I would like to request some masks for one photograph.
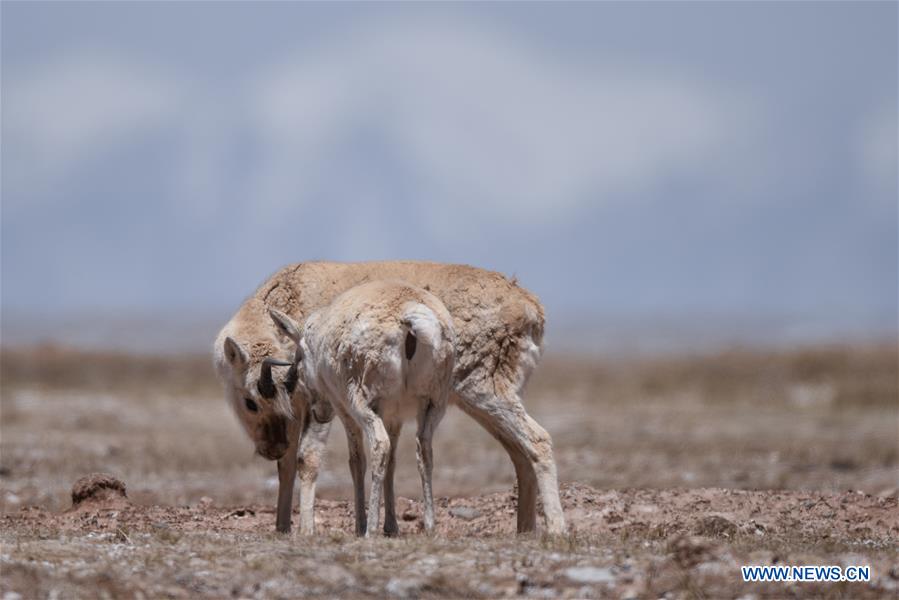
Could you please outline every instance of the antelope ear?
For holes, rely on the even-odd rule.
[[[297,344],[299,344],[301,336],[300,328],[295,321],[285,314],[284,313],[273,308],[269,308],[269,314],[279,331]]]
[[[224,354],[227,361],[231,366],[235,370],[243,368],[247,365],[249,358],[247,354],[235,340],[229,336],[225,338],[224,347]]]

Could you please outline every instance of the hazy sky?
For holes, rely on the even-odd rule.
[[[2,3],[2,309],[56,315],[96,309],[115,311],[231,310],[277,266],[307,259],[359,260],[413,258],[472,263],[512,273],[543,298],[552,313],[811,315],[894,324],[897,310],[897,3],[688,3],[470,4]]]

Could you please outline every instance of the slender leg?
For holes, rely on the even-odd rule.
[[[444,414],[446,404],[445,400],[438,405],[433,404],[429,399],[422,402],[418,416],[417,450],[416,456],[422,487],[424,506],[424,524],[426,532],[432,532],[435,524],[434,506],[432,488],[433,455],[432,448],[432,442],[434,430]]]
[[[302,424],[293,420],[288,425],[289,446],[285,455],[277,463],[279,482],[279,487],[276,516],[276,531],[283,533],[289,533],[291,528],[291,514],[292,500],[297,471],[297,447]]]
[[[371,481],[370,496],[368,504],[368,518],[365,537],[372,537],[379,534],[381,493],[390,449],[390,440],[381,418],[372,410],[371,405],[364,393],[357,392],[351,402],[351,409],[358,418],[370,450],[371,474]]]
[[[326,448],[331,422],[321,423],[312,418],[311,411],[307,413],[307,427],[301,438],[297,467],[299,477],[300,491],[299,501],[300,509],[300,535],[314,535],[314,510],[316,483]]]
[[[518,490],[517,499],[517,531],[520,533],[534,531],[536,527],[536,517],[537,483],[536,474],[526,455],[501,438],[494,434],[506,450],[512,460],[515,470]]]
[[[354,490],[355,524],[355,530],[357,537],[365,534],[367,526],[365,494],[365,482],[366,460],[362,431],[351,415],[340,405],[336,406],[338,414],[344,427],[347,439],[349,458],[349,464]]]
[[[388,536],[396,536],[398,533],[398,526],[396,516],[396,502],[394,490],[394,479],[396,459],[396,449],[402,424],[401,420],[387,424],[386,429],[390,442],[390,448],[384,482],[384,504],[385,510],[384,533]]]
[[[515,466],[519,490],[518,513],[518,532],[522,533],[534,530],[536,518],[536,500],[535,487],[542,501],[544,513],[544,524],[548,533],[562,533],[565,529],[564,517],[560,503],[556,470],[551,439],[548,433],[526,413],[518,394],[495,395],[492,391],[483,393],[476,392],[456,395],[458,406],[473,418],[503,444]]]

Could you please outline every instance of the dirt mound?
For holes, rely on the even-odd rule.
[[[695,534],[711,537],[730,537],[734,535],[738,532],[738,526],[723,516],[711,514],[700,518],[694,528]]]
[[[73,509],[89,507],[93,509],[102,507],[109,508],[117,508],[129,505],[126,493],[126,487],[124,482],[107,473],[93,473],[78,479],[73,485],[71,494]]]

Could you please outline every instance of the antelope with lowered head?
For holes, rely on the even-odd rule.
[[[291,363],[296,344],[273,323],[267,309],[274,308],[301,325],[311,313],[331,303],[339,294],[359,284],[376,280],[400,280],[427,290],[441,301],[451,316],[456,339],[450,401],[474,419],[500,442],[512,460],[518,482],[518,532],[535,530],[538,492],[542,503],[545,529],[550,533],[561,533],[565,529],[550,435],[528,415],[522,403],[523,390],[541,354],[544,325],[543,307],[535,296],[504,275],[470,266],[410,261],[387,261],[363,263],[308,262],[285,266],[261,285],[225,326],[215,342],[215,362],[229,399],[243,422],[253,425],[258,417],[244,414],[249,408],[242,398],[255,400],[259,380],[268,389],[268,373],[263,364],[266,358]],[[289,448],[278,462],[280,483],[277,527],[281,532],[290,529],[290,506],[295,475],[300,475],[300,533],[312,533],[315,484],[328,432],[328,416],[312,410],[317,404],[304,396],[298,386],[288,390],[291,374],[276,366],[275,392],[279,399],[270,406],[276,413],[295,417],[295,427],[288,427]],[[246,427],[259,448],[258,436],[266,433],[264,428]]]

